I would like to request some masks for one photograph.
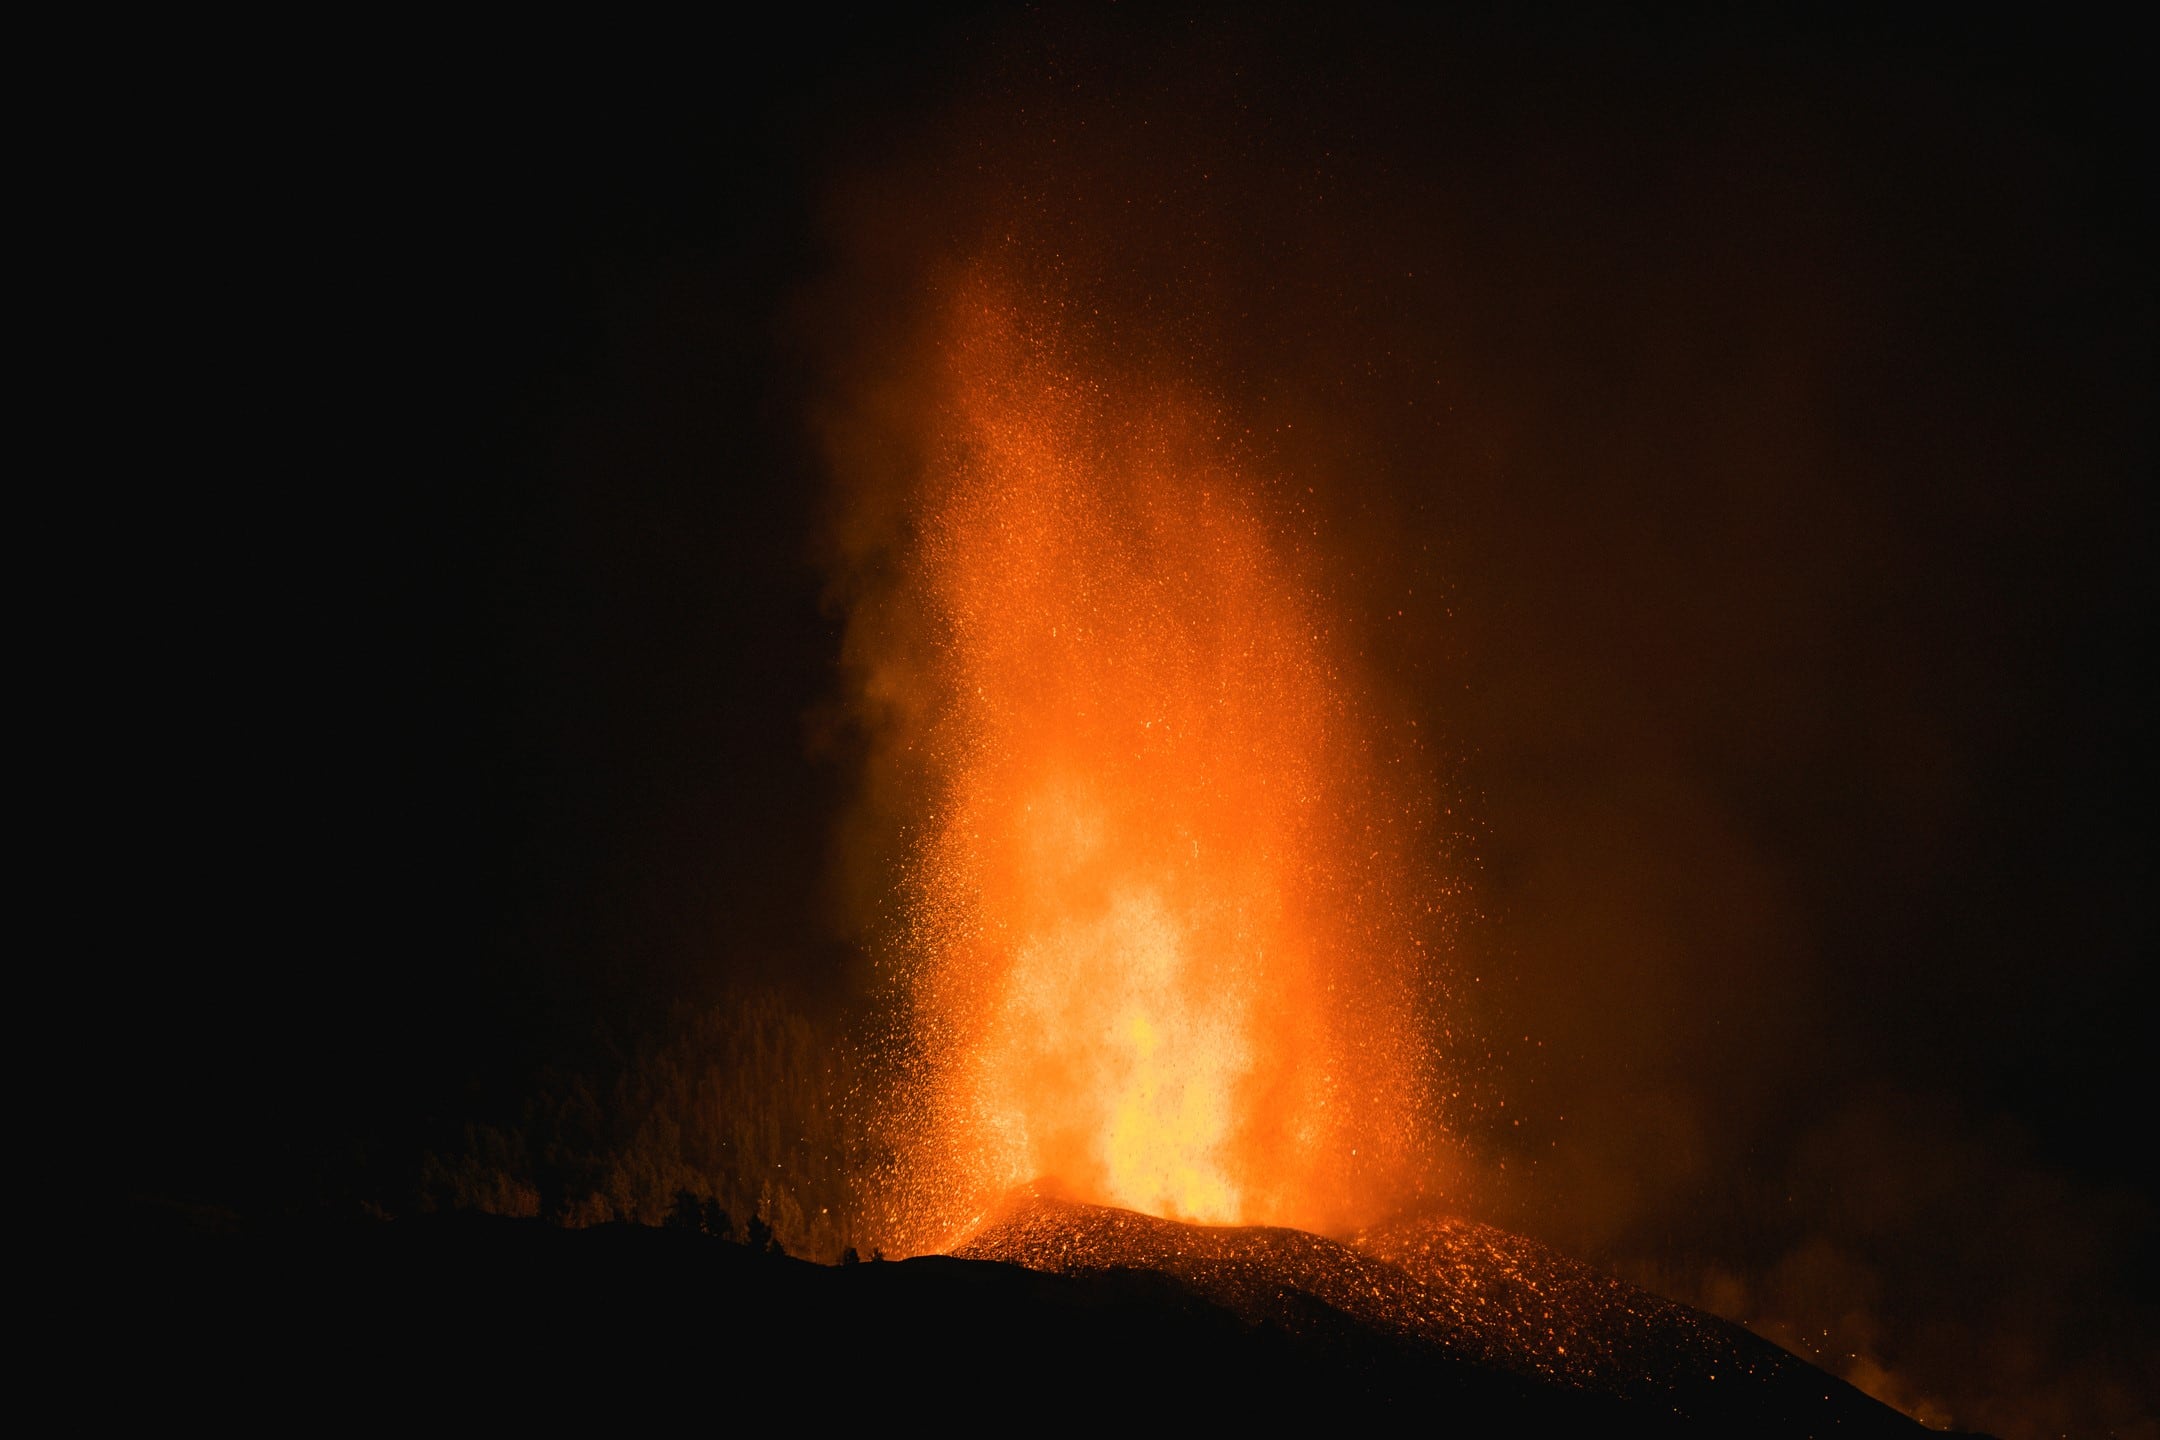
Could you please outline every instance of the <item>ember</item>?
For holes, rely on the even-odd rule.
[[[936,800],[909,875],[912,938],[905,983],[918,1067],[906,1121],[916,1133],[907,1182],[927,1236],[946,1235],[1016,1183],[1040,1181],[1074,1197],[1187,1220],[1341,1228],[1374,1217],[1421,1179],[1431,1061],[1418,1018],[1426,974],[1403,855],[1417,807],[1379,778],[1373,726],[1359,707],[1308,553],[1286,537],[1297,516],[1222,436],[1230,422],[1187,386],[1129,361],[1039,293],[977,272],[950,304],[905,586],[933,636],[914,684],[930,714],[923,746]]]
[[[1735,1433],[1908,1435],[1917,1428],[1890,1409],[1733,1323],[1635,1288],[1527,1238],[1458,1218],[1433,1217],[1366,1230],[1346,1244],[1296,1230],[1264,1227],[1196,1227],[1122,1211],[1063,1202],[1024,1188],[1005,1198],[954,1250],[955,1255],[1077,1276],[1147,1270],[1168,1274],[1244,1319],[1294,1335],[1319,1336],[1347,1321],[1443,1358],[1631,1406],[1630,1415],[1708,1424]]]

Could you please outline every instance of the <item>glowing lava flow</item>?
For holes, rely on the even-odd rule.
[[[907,878],[912,935],[906,980],[917,1065],[905,1159],[927,1235],[1019,1182],[1039,1181],[1073,1197],[1189,1220],[1336,1228],[1362,1219],[1417,1166],[1426,1064],[1416,1012],[1418,940],[1404,918],[1405,807],[1382,787],[1330,651],[1329,621],[1264,501],[1214,436],[1220,420],[1172,386],[1089,361],[1088,345],[994,285],[967,285],[945,335],[901,588],[926,640],[904,655],[855,651],[860,668],[914,694],[928,721],[909,741],[935,796]]]

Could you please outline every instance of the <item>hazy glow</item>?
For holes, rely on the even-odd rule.
[[[1330,623],[1259,490],[1216,437],[1223,421],[1176,385],[1090,361],[1089,344],[1052,323],[1054,312],[980,280],[963,287],[943,336],[905,587],[927,637],[915,650],[928,721],[920,741],[936,797],[909,876],[915,946],[908,979],[923,1075],[909,1106],[916,1186],[952,1220],[1013,1184],[1039,1180],[1075,1197],[1205,1222],[1347,1223],[1400,1181],[1418,1144],[1424,1058],[1415,1012],[1415,941],[1401,919],[1400,806],[1374,781],[1359,720],[1330,653]]]

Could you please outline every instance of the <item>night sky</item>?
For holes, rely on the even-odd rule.
[[[117,1144],[137,1189],[267,1212],[346,1204],[466,1120],[512,1114],[541,1064],[580,1065],[681,1003],[756,984],[830,1016],[862,1005],[866,896],[835,848],[857,780],[823,538],[834,505],[816,414],[903,314],[924,257],[964,252],[1024,193],[1039,234],[1077,236],[1108,295],[1195,331],[1197,377],[1255,423],[1268,462],[1314,487],[1341,603],[1388,704],[1433,726],[1470,894],[1455,956],[1480,1054],[1464,1058],[1484,1212],[1695,1299],[1823,1305],[1948,1350],[2007,1335],[2038,1388],[2151,1379],[2152,1182],[2137,979],[2152,955],[2145,787],[2153,436],[2150,162],[2128,38],[2047,20],[1829,34],[1773,24],[1420,21],[1387,10],[1140,15],[1084,6],[1069,14],[808,16],[738,35],[367,46],[321,71],[192,92],[127,134],[115,179],[136,217],[111,269],[131,343],[128,426],[157,454],[122,546],[133,584],[113,657],[134,696],[107,735],[125,776],[114,908],[151,918],[115,990],[134,1089]]]

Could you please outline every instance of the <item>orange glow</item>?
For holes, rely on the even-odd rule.
[[[1012,1185],[1036,1181],[1073,1197],[1185,1220],[1336,1228],[1358,1222],[1414,1181],[1423,1133],[1427,1051],[1419,1039],[1417,939],[1403,919],[1405,808],[1376,781],[1367,727],[1348,698],[1306,558],[1285,542],[1291,520],[1218,437],[1227,421],[1186,387],[1112,363],[1098,335],[1060,327],[1056,311],[977,276],[947,314],[902,586],[928,638],[914,649],[929,719],[918,739],[934,798],[907,877],[912,946],[907,975],[919,1087],[905,1102],[906,1169],[926,1236],[948,1232]]]

